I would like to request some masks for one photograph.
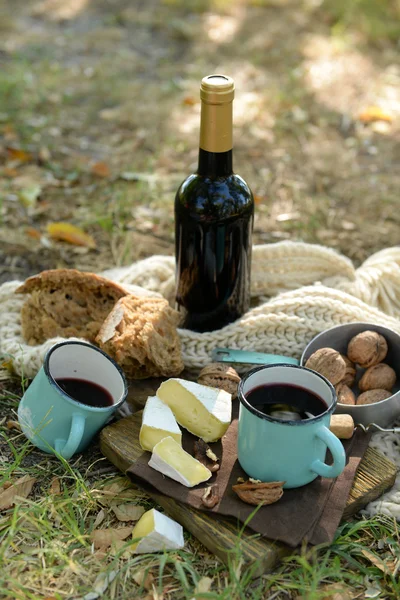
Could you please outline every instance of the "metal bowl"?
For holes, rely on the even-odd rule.
[[[390,397],[374,404],[362,405],[350,405],[338,403],[335,412],[341,414],[351,414],[356,424],[360,423],[364,425],[374,423],[384,428],[391,425],[400,415],[400,335],[392,330],[385,327],[368,323],[353,323],[333,327],[317,335],[306,347],[300,359],[300,364],[304,365],[310,355],[320,348],[331,347],[343,354],[347,354],[347,347],[350,339],[359,333],[366,330],[373,330],[384,336],[388,345],[388,352],[384,362],[392,367],[396,371],[397,380]],[[357,384],[364,370],[356,366],[357,373],[355,384],[352,391],[360,393]]]

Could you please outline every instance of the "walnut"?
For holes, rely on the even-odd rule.
[[[356,405],[356,400],[355,396],[350,387],[341,381],[335,387],[336,392],[337,394],[338,402],[342,404],[352,405]]]
[[[211,363],[202,369],[198,377],[197,382],[203,385],[219,388],[231,393],[234,398],[237,393],[237,388],[240,381],[240,377],[236,370],[227,364],[215,362],[217,363]]]
[[[341,381],[345,375],[346,371],[346,364],[340,353],[332,348],[320,348],[311,355],[306,362],[305,366],[319,373],[324,376],[334,385],[335,385]]]
[[[206,507],[209,508],[213,508],[221,499],[219,495],[218,488],[216,485],[214,486],[209,486],[206,488],[204,493],[201,499],[202,504]]]
[[[376,331],[372,331],[366,330],[353,337],[348,344],[347,355],[350,360],[364,368],[368,368],[379,363],[385,359],[388,349],[387,343],[384,337]]]
[[[212,472],[218,471],[220,467],[217,457],[208,445],[208,444],[201,439],[194,442],[194,457]]]
[[[238,495],[240,499],[249,504],[256,505],[264,505],[271,504],[279,500],[283,494],[283,490],[282,488],[285,482],[280,481],[264,483],[260,482],[254,483],[248,481],[243,483],[237,484],[232,486],[233,491]]]
[[[361,391],[365,392],[366,391],[376,389],[383,389],[391,391],[396,381],[396,373],[390,366],[384,363],[380,363],[369,368],[365,371],[358,384]]]
[[[341,355],[346,364],[346,371],[341,383],[343,383],[350,387],[354,385],[356,377],[356,369],[354,364],[346,355],[342,354]]]
[[[369,390],[360,394],[357,399],[356,405],[372,404],[380,401],[390,397],[392,394],[386,390],[382,389],[376,389],[372,390]]]

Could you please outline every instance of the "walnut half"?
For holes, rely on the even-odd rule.
[[[206,488],[204,493],[201,499],[202,504],[207,508],[213,508],[221,499],[219,495],[218,487],[216,486],[210,486]]]
[[[208,445],[208,444],[201,439],[194,442],[194,458],[196,459],[212,472],[219,470],[220,466],[218,462],[218,458]]]
[[[199,374],[197,381],[200,384],[221,389],[231,394],[234,398],[237,393],[237,388],[240,381],[240,377],[236,370],[227,364],[215,362],[217,363],[211,363],[203,368]]]
[[[268,505],[276,502],[283,496],[283,490],[282,488],[285,482],[281,481],[263,483],[263,482],[252,483],[250,480],[246,482],[237,484],[232,486],[233,491],[238,495],[241,500],[249,504],[256,505]]]

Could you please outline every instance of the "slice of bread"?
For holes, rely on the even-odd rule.
[[[181,352],[181,345],[177,330],[180,319],[179,313],[171,308],[164,298],[140,297],[133,295],[127,295],[118,301],[103,324],[96,339],[96,343],[115,360],[123,369],[128,378],[137,379],[161,376],[173,377],[181,373],[184,367]]]
[[[103,322],[118,300],[127,294],[126,290],[114,282],[90,272],[83,272],[73,269],[55,269],[42,272],[26,280],[15,292],[18,293],[31,294],[23,305],[21,313],[22,321],[22,334],[27,343],[32,345],[41,344],[46,340],[58,336],[66,338],[71,337],[81,337],[93,343]]]

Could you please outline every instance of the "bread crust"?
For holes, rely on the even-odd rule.
[[[42,272],[28,279],[17,289],[16,293],[30,294],[23,306],[21,311],[22,327],[22,334],[27,343],[33,345],[40,344],[53,337],[81,337],[91,342],[94,341],[104,320],[118,300],[127,294],[123,287],[105,278],[90,272],[82,272],[75,269],[55,269]]]
[[[91,272],[80,271],[76,269],[54,269],[47,270],[26,279],[24,283],[16,289],[15,293],[32,293],[32,291],[43,291],[47,287],[65,285],[71,284],[76,285],[84,285],[89,289],[95,290],[102,289],[113,290],[120,298],[128,292],[120,285],[106,278]]]

